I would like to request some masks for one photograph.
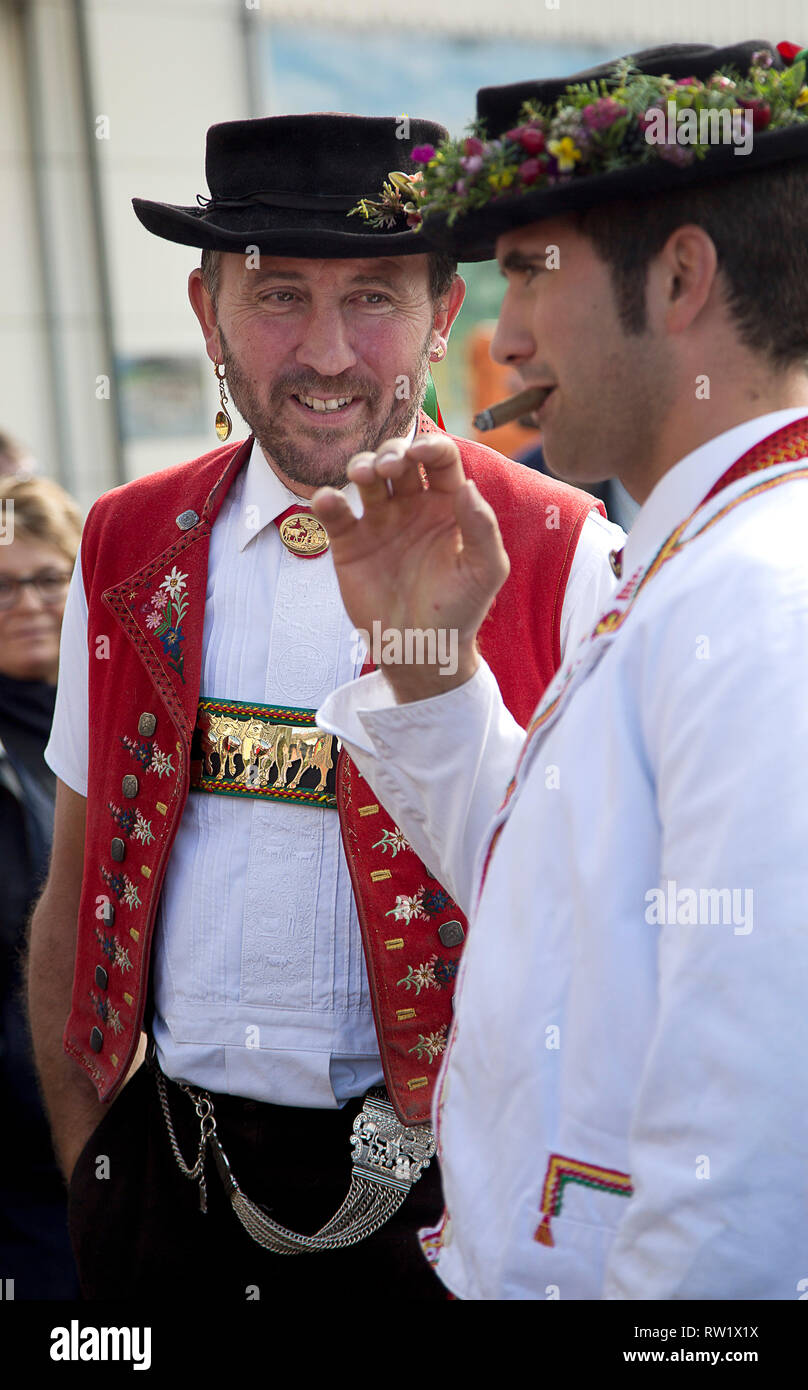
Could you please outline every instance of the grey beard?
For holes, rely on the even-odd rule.
[[[362,394],[366,398],[371,415],[375,417],[382,395],[377,387],[356,378],[332,378],[328,385],[305,378],[304,372],[299,378],[290,376],[278,383],[267,406],[259,401],[253,385],[241,371],[220,328],[219,333],[228,391],[239,412],[250,428],[262,449],[290,480],[309,486],[329,485],[340,488],[347,482],[346,468],[351,457],[357,452],[374,451],[387,439],[405,436],[410,430],[425,394],[429,364],[428,339],[414,373],[410,375],[410,398],[399,400],[394,398],[386,416],[378,425],[371,418],[363,438],[344,445],[334,430],[329,442],[321,444],[317,459],[312,461],[311,446],[307,449],[298,443],[296,436],[304,433],[304,425],[295,434],[275,424],[275,415],[292,390],[307,394],[327,393],[332,397]]]

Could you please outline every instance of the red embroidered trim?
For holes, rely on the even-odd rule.
[[[618,1170],[611,1170],[556,1154],[551,1154],[548,1162],[541,1203],[542,1218],[534,1234],[535,1241],[550,1246],[554,1245],[550,1222],[551,1216],[560,1214],[565,1184],[573,1182],[600,1190],[606,1190],[625,1197],[631,1196],[634,1189],[629,1175]]]

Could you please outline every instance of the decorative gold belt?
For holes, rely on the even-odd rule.
[[[340,745],[335,736],[318,729],[314,721],[315,711],[285,706],[270,706],[204,698],[199,701],[192,746],[191,786],[194,790],[234,796],[291,801],[336,810],[336,759]]]

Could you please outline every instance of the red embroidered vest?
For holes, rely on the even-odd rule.
[[[85,856],[71,1014],[64,1033],[64,1048],[87,1070],[102,1101],[114,1097],[131,1061],[143,1025],[153,927],[165,869],[189,790],[190,747],[200,693],[203,626],[210,531],[225,495],[250,453],[251,439],[125,485],[100,497],[87,518],[82,541],[82,569],[88,605],[89,691],[89,758]],[[427,1118],[434,1076],[451,1018],[451,997],[466,921],[438,883],[408,847],[344,751],[337,766],[339,815],[362,931],[377,1030],[388,1090],[402,1121],[415,1124]],[[484,446],[457,439],[465,470],[496,511],[512,569],[479,633],[480,650],[496,674],[504,700],[524,726],[560,661],[560,615],[573,553],[593,498],[503,458]],[[438,428],[422,413],[418,424],[423,433]]]

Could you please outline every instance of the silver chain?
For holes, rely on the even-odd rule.
[[[375,1088],[366,1095],[362,1110],[354,1121],[351,1142],[354,1151],[351,1182],[345,1200],[330,1221],[313,1235],[303,1235],[277,1224],[239,1188],[216,1132],[216,1121],[211,1098],[206,1091],[195,1092],[187,1083],[175,1082],[191,1099],[200,1121],[200,1135],[196,1161],[192,1167],[186,1164],[180,1151],[170,1113],[163,1073],[155,1066],[155,1075],[172,1151],[182,1176],[200,1182],[200,1210],[206,1213],[205,1148],[209,1147],[236,1216],[251,1238],[262,1247],[279,1254],[311,1253],[348,1247],[372,1235],[397,1211],[435,1153],[435,1142],[430,1125],[406,1126],[397,1118],[384,1088]]]

